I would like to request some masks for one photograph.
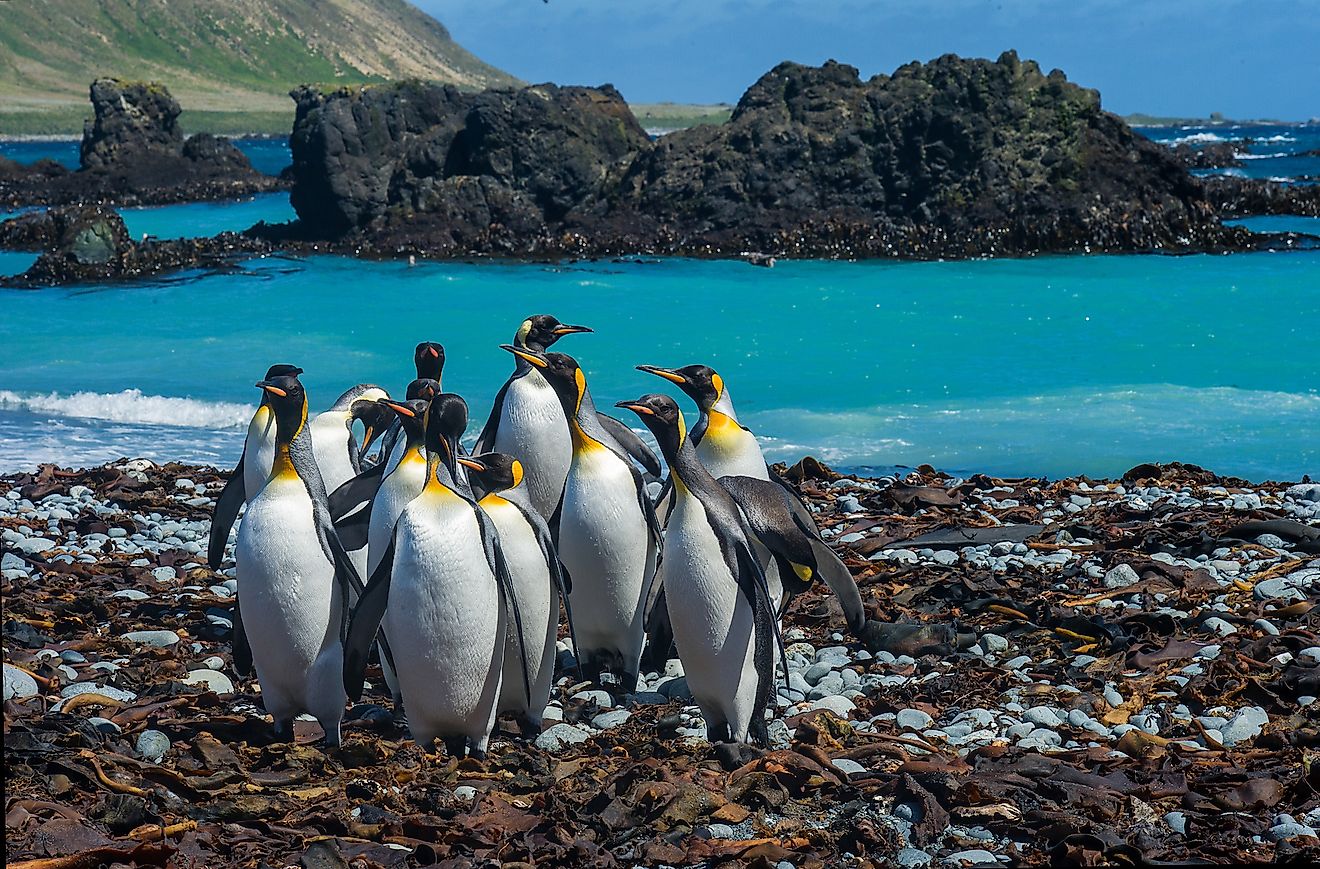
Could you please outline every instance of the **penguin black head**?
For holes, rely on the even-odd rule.
[[[414,356],[415,365],[418,379],[425,378],[440,381],[445,360],[445,352],[443,346],[436,342],[422,342],[416,346]]]
[[[264,392],[264,400],[275,414],[277,429],[277,442],[287,443],[292,440],[305,421],[307,404],[305,391],[296,374],[287,374],[265,379],[254,384]]]
[[[674,399],[666,395],[652,393],[635,400],[618,402],[615,406],[633,411],[656,438],[657,442],[671,467],[675,464],[675,457],[686,435],[686,427],[683,415]]]
[[[468,422],[468,408],[464,399],[455,393],[441,393],[432,400],[425,415],[425,435],[428,452],[436,454],[441,458],[451,474],[455,473],[459,439],[466,430]]]
[[[303,369],[293,365],[285,364],[276,364],[269,367],[262,382],[268,382],[281,377],[296,377],[303,373]],[[269,407],[271,406],[270,397],[270,393],[263,392],[262,398],[260,404]]]
[[[572,357],[565,354],[554,352],[537,352],[508,345],[501,345],[501,347],[533,365],[540,372],[555,391],[569,419],[575,417],[586,389],[585,377],[578,362]]]
[[[709,411],[719,399],[724,389],[723,379],[709,366],[697,364],[674,369],[669,369],[646,365],[638,365],[637,369],[663,378],[676,384],[704,411]]]
[[[525,473],[521,462],[509,455],[495,452],[490,452],[478,456],[458,458],[458,463],[468,468],[477,482],[486,492],[495,493],[515,488],[521,484]]]
[[[374,400],[367,398],[355,399],[350,406],[350,426],[352,421],[362,421],[364,428],[364,435],[359,454],[365,454],[378,437],[387,430],[394,417],[390,409],[380,404],[380,400]]]
[[[441,392],[441,386],[437,380],[430,378],[419,378],[410,382],[406,390],[405,396],[406,400],[423,399],[429,401]]]
[[[398,419],[409,442],[421,442],[424,438],[426,412],[429,406],[430,402],[424,399],[414,399],[404,402],[400,402],[389,399],[380,399],[377,404],[385,414]]]
[[[543,352],[566,334],[587,333],[594,331],[588,327],[563,324],[554,317],[546,314],[538,314],[528,318],[521,324],[514,338],[514,345],[520,348]]]

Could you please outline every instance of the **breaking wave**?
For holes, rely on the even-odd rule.
[[[229,402],[210,402],[193,399],[143,394],[139,389],[128,389],[114,393],[79,392],[67,395],[54,393],[24,395],[8,390],[0,390],[0,410],[23,411],[50,416],[95,419],[117,422],[211,429],[227,429],[245,426],[250,420],[253,410],[252,406]]]

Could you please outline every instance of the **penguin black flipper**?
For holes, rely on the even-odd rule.
[[[510,572],[503,552],[499,542],[498,530],[487,514],[474,502],[470,502],[479,526],[488,564],[494,575],[509,609],[513,614],[516,632],[519,642],[520,661],[524,684],[525,696],[532,697],[530,671],[526,648],[522,641],[523,633],[523,623]]]
[[[481,455],[493,450],[496,438],[501,412],[509,386],[519,375],[515,375],[508,379],[499,390],[493,402],[488,418],[479,435],[473,450],[474,455]]]
[[[527,509],[512,501],[533,530],[535,537],[545,559],[552,582],[563,603],[569,634],[575,653],[578,647],[575,628],[569,596],[572,589],[571,578],[559,559],[547,523],[535,510]]]
[[[231,619],[232,623],[231,654],[233,665],[236,673],[240,676],[245,678],[251,675],[253,668],[253,661],[251,649],[243,626],[239,601],[235,598]]]
[[[598,411],[597,417],[602,426],[609,435],[614,438],[627,455],[653,476],[658,478],[663,473],[659,460],[647,445],[637,435],[634,431],[621,421]]]
[[[208,564],[212,570],[218,570],[222,564],[224,551],[231,529],[246,498],[244,478],[244,463],[246,451],[245,449],[215,504],[208,544]]]
[[[739,476],[725,476],[718,481],[734,498],[756,536],[772,553],[787,560],[795,577],[808,584],[818,577],[824,580],[837,597],[850,630],[856,637],[866,624],[866,615],[856,583],[847,567],[831,547],[820,538],[811,514],[796,494],[781,481],[774,482]],[[785,588],[789,589],[794,584],[786,577]]]
[[[667,606],[667,597],[663,583],[657,579],[655,583],[655,593],[646,616],[646,645],[641,659],[643,668],[650,671],[662,672],[665,665],[673,650],[674,643],[672,627]]]
[[[381,621],[387,608],[395,549],[395,541],[392,535],[389,544],[353,610],[344,644],[344,685],[349,698],[356,702],[361,697],[365,675],[365,669],[370,649],[377,638]]]
[[[749,732],[755,741],[763,745],[768,743],[764,714],[773,690],[776,645],[778,647],[785,677],[788,672],[782,639],[779,634],[776,615],[766,577],[758,559],[751,551],[748,541],[735,536],[727,529],[741,526],[744,535],[750,535],[750,529],[735,516],[725,517],[723,522],[711,522],[710,526],[716,537],[727,567],[736,579],[740,591],[750,606],[753,616],[753,658],[757,673],[757,685],[755,705]],[[707,501],[707,511],[713,507]]]
[[[383,480],[388,453],[386,458],[345,482],[327,497],[331,518],[337,525],[341,525],[349,514],[357,507],[365,503],[369,506],[378,491]],[[348,546],[349,549],[361,548],[356,546]],[[355,518],[361,514],[352,514]]]

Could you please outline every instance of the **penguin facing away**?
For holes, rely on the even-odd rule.
[[[408,655],[395,658],[395,668],[413,736],[424,749],[440,738],[452,756],[484,756],[496,717],[503,669],[507,614],[511,612],[517,636],[522,636],[522,624],[496,528],[483,511],[458,490],[452,473],[458,457],[445,426],[455,415],[439,413],[440,395],[427,413],[425,433],[427,456],[424,490],[404,508],[393,528],[389,543],[353,613],[346,643],[343,678],[349,696],[360,697],[367,652],[380,626],[393,636],[408,637]],[[525,691],[530,694],[530,679],[525,665],[521,671]]]
[[[670,467],[675,493],[674,509],[666,529],[660,565],[660,580],[666,589],[674,640],[690,687],[706,721],[710,742],[767,742],[765,715],[772,689],[776,646],[783,650],[778,634],[776,607],[769,590],[760,557],[753,551],[753,536],[733,499],[715,480],[697,458],[678,407],[671,397],[654,394],[616,405],[634,411],[655,436]]]
[[[375,421],[378,417],[377,401],[390,395],[382,388],[369,384],[359,384],[344,392],[329,409],[310,420],[313,447],[326,489],[330,492],[361,472],[360,453],[369,447],[377,434],[376,428],[368,423],[363,446],[359,447],[352,426],[359,419]]]
[[[511,623],[506,633],[499,713],[515,712],[525,736],[539,735],[544,711],[549,699],[556,660],[555,647],[559,624],[560,600],[564,601],[571,637],[573,624],[566,581],[546,521],[532,508],[524,482],[525,475],[520,461],[504,454],[490,453],[457,460],[468,468],[475,480],[486,493],[478,503],[496,526],[525,631],[521,638],[514,636]],[[531,681],[531,697],[525,693],[520,675],[524,653]]]
[[[507,345],[501,346],[536,368],[555,391],[570,432],[571,459],[559,504],[549,522],[561,563],[572,583],[570,599],[575,617],[577,657],[587,678],[600,679],[601,670],[610,669],[625,694],[635,689],[645,632],[645,606],[655,571],[660,531],[640,473],[600,421],[579,364],[572,357],[558,353],[543,354]]]
[[[362,584],[330,521],[325,491],[314,456],[307,419],[305,391],[295,375],[283,375],[256,384],[270,397],[270,408],[276,423],[276,452],[269,479],[249,505],[235,549],[238,595],[265,708],[274,717],[277,735],[292,736],[292,719],[300,713],[312,713],[324,729],[328,746],[337,746],[346,697],[341,678],[348,598],[353,588]]]

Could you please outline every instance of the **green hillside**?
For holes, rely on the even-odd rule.
[[[186,109],[179,121],[185,129],[224,132],[288,132],[294,115],[287,91],[299,83],[354,83],[410,78],[442,81],[473,89],[515,82],[511,76],[483,62],[454,42],[443,25],[404,0],[0,0],[0,134],[78,133],[89,110],[87,97],[89,82],[100,76],[161,81]]]

